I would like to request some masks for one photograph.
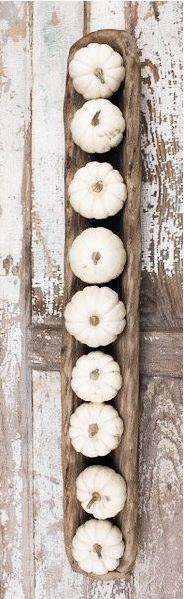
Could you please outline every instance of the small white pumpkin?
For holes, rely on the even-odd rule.
[[[125,127],[125,121],[119,108],[106,99],[99,99],[97,100],[91,100],[85,103],[81,108],[76,111],[71,123],[71,129],[73,140],[83,151],[90,153],[103,153],[107,152],[112,148],[118,145],[122,140]]]
[[[123,421],[119,416],[117,411],[112,405],[90,403],[86,403],[80,405],[71,416],[70,420],[69,435],[73,446],[76,451],[79,452],[88,457],[106,456],[110,451],[115,449],[119,445],[123,431]]]
[[[106,283],[119,276],[123,270],[126,260],[126,254],[123,243],[119,237],[110,230],[103,227],[99,227],[95,228],[88,228],[75,238],[69,251],[69,260],[70,266],[74,274],[81,280],[87,283]]]
[[[75,90],[87,100],[97,98],[106,98],[111,96],[119,87],[125,76],[125,70],[123,64],[123,60],[119,53],[115,52],[112,47],[106,44],[91,43],[85,47],[78,50],[75,54],[69,65],[69,73],[72,79]]]
[[[121,210],[127,197],[127,189],[122,177],[118,170],[115,170],[109,163],[92,161],[87,163],[85,167],[78,169],[74,176],[74,177],[69,186],[68,190],[70,202],[74,210],[86,218],[103,219],[114,215]]]
[[[111,356],[100,351],[92,351],[86,355],[82,355],[77,361],[72,371],[71,386],[76,395],[82,400],[96,403],[100,403],[112,400],[117,394],[122,385],[122,378],[119,365]]]
[[[107,287],[89,286],[80,291],[76,292],[66,307],[64,312],[65,322],[65,326],[69,333],[82,343],[95,348],[101,345],[105,346],[113,342],[123,330],[126,322],[125,319],[126,311],[123,302],[119,300],[118,294],[113,290]]]
[[[80,473],[76,480],[76,495],[84,510],[98,519],[103,519],[112,518],[123,509],[126,499],[126,484],[124,479],[121,475],[116,473],[113,469],[105,466],[94,465],[89,467],[88,467]]]
[[[109,521],[90,519],[78,528],[72,542],[72,550],[73,556],[83,571],[89,573],[93,573],[98,575],[102,575],[114,570],[118,567],[120,559],[124,553],[124,543],[120,529]]]

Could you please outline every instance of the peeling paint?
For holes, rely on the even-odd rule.
[[[141,50],[141,59],[143,80],[142,89],[142,112],[143,116],[142,141],[143,171],[142,200],[142,268],[149,273],[159,273],[159,264],[162,263],[166,277],[172,277],[179,266],[181,255],[182,236],[181,215],[181,154],[182,142],[181,138],[182,128],[181,124],[180,63],[181,56],[178,32],[180,28],[180,10],[176,11],[176,4],[172,3],[160,3],[159,27],[164,27],[164,38],[160,36],[160,28],[158,31],[158,20],[152,21],[151,34],[151,42],[150,46],[147,39],[148,31],[144,16],[144,10],[140,5],[139,12],[139,19],[136,30],[136,36],[139,40],[139,46]],[[174,43],[175,54],[174,69],[172,62],[172,49]],[[152,78],[147,80],[145,76],[151,71]],[[166,101],[162,102],[165,96]]]
[[[0,165],[4,165],[4,177],[0,177],[2,192],[0,254],[1,369],[2,395],[2,478],[1,515],[3,559],[2,599],[41,599],[45,598],[106,599],[150,599],[157,597],[175,599],[181,595],[179,534],[180,494],[180,434],[179,383],[155,378],[142,381],[142,402],[140,448],[140,501],[139,552],[133,577],[115,583],[104,583],[92,581],[71,571],[64,549],[60,444],[61,418],[59,373],[34,372],[33,376],[34,494],[35,572],[36,592],[34,587],[31,527],[34,519],[30,509],[32,497],[32,472],[28,454],[31,450],[32,416],[27,410],[24,378],[28,374],[23,360],[25,315],[24,293],[25,259],[23,248],[23,215],[21,200],[26,140],[25,132],[30,122],[31,61],[30,56],[30,40],[25,28],[26,2],[2,2],[0,6],[2,45],[2,81],[1,85],[2,113],[6,118],[2,123],[2,144]],[[143,274],[153,313],[160,308],[157,296],[157,286],[162,276],[166,279],[170,295],[170,308],[177,321],[178,301],[172,298],[170,282],[178,289],[177,275],[180,256],[181,234],[179,197],[181,192],[180,179],[181,159],[180,46],[181,2],[127,3],[110,0],[103,2],[85,3],[86,30],[108,27],[122,29],[126,23],[137,38],[142,65],[142,142],[143,164],[142,215],[143,247]],[[34,3],[33,62],[34,77],[32,115],[33,243],[32,250],[33,280],[33,320],[56,322],[62,313],[64,218],[64,191],[63,187],[64,157],[62,119],[61,115],[68,48],[83,33],[83,2],[70,2],[70,12],[67,3]]]
[[[44,11],[40,11],[39,4],[35,4],[34,11],[35,15],[34,22],[33,68],[34,72],[32,115],[32,149],[33,171],[33,187],[32,210],[33,226],[32,249],[33,283],[32,287],[33,301],[33,320],[42,322],[45,317],[50,323],[62,315],[63,275],[64,226],[64,143],[62,113],[67,55],[71,44],[82,35],[83,19],[83,3],[70,2],[70,12],[67,3],[55,5],[53,2],[46,3]],[[51,22],[55,13],[57,14],[57,27],[53,27]],[[38,55],[42,58],[38,60]],[[54,77],[52,71],[54,67]]]
[[[1,146],[0,151],[1,205],[0,275],[1,352],[1,365],[0,369],[2,413],[1,426],[1,456],[2,466],[1,470],[2,542],[2,560],[3,570],[1,578],[1,590],[3,599],[23,599],[30,596],[32,584],[30,574],[32,560],[31,551],[31,525],[28,514],[29,510],[28,451],[27,443],[28,433],[27,427],[26,382],[27,373],[25,372],[23,331],[25,324],[24,284],[25,268],[22,262],[23,233],[24,225],[21,190],[24,165],[24,134],[29,113],[30,91],[30,42],[27,28],[27,39],[25,35],[25,26],[28,27],[29,11],[26,3],[3,2],[0,7],[2,31],[2,62],[7,79],[2,78],[1,95]]]
[[[59,24],[60,23],[60,19],[56,11],[54,10],[52,14],[50,23],[54,25],[55,26]]]
[[[136,599],[148,599],[155,599],[155,597],[180,597],[181,589],[181,553],[180,542],[172,542],[181,528],[181,499],[182,495],[181,482],[182,457],[180,440],[181,430],[181,392],[180,381],[168,383],[159,378],[147,379],[141,390],[142,395],[140,429],[140,496],[139,551],[134,574],[135,595]],[[172,544],[172,552],[169,550]]]
[[[24,18],[20,20],[9,29],[7,31],[7,36],[9,37],[15,42],[19,41],[20,38],[25,38],[26,34],[26,22],[25,18]]]
[[[3,259],[3,267],[5,271],[5,275],[8,275],[11,267],[13,263],[13,259],[11,255],[8,255],[7,257]]]

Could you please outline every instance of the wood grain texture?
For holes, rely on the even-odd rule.
[[[32,206],[32,272],[33,276],[32,289],[33,320],[41,322],[47,318],[48,325],[61,316],[62,312],[63,280],[64,213],[64,137],[62,117],[62,109],[67,56],[71,44],[83,33],[83,2],[70,2],[70,10],[67,2],[35,2],[33,8],[34,13],[33,28],[33,70],[34,71],[32,97],[32,162],[33,197]]]
[[[142,78],[142,99],[141,103],[142,123],[142,130],[141,143],[143,166],[142,196],[141,200],[142,208],[141,220],[142,224],[142,273],[141,296],[141,327],[145,330],[160,330],[179,329],[182,325],[181,257],[182,249],[182,110],[181,102],[182,74],[181,42],[182,36],[182,2],[125,2],[125,17],[126,27],[134,34],[138,44],[140,57]]]
[[[1,393],[2,412],[1,535],[0,544],[2,576],[0,593],[3,599],[122,599],[181,599],[181,546],[179,516],[181,510],[179,452],[181,444],[178,407],[179,383],[171,378],[167,369],[176,376],[175,365],[176,333],[180,333],[181,317],[180,288],[180,252],[182,233],[180,222],[180,206],[181,116],[182,2],[119,2],[110,0],[98,2],[33,2],[34,27],[26,25],[25,11],[32,3],[16,2],[0,2],[2,52],[0,64],[1,110],[1,168],[5,170],[1,178],[1,218],[2,230],[0,241],[2,258],[1,271],[1,348],[3,399]],[[142,104],[141,109],[142,129],[143,181],[141,197],[142,215],[142,289],[141,296],[142,328],[147,328],[145,345],[141,345],[140,368],[152,368],[153,378],[142,379],[140,429],[140,507],[138,551],[134,573],[130,578],[108,582],[95,581],[71,571],[64,549],[60,449],[60,381],[57,373],[34,374],[33,413],[24,385],[27,374],[27,363],[24,358],[27,350],[25,325],[29,320],[29,307],[25,317],[24,289],[25,255],[29,256],[30,227],[26,228],[26,251],[22,253],[23,241],[23,211],[25,192],[21,196],[23,155],[27,165],[24,169],[24,190],[30,178],[28,166],[30,133],[23,137],[31,122],[30,105],[31,90],[33,97],[33,193],[33,233],[32,244],[34,321],[60,328],[64,272],[63,268],[64,194],[63,172],[64,150],[61,106],[64,93],[67,54],[71,44],[83,34],[83,24],[86,32],[101,28],[127,28],[135,36],[139,50],[142,74]],[[34,430],[36,479],[35,504],[35,535],[36,559],[32,540],[34,524],[32,509],[32,421]],[[154,376],[160,364],[168,373],[158,381]],[[33,39],[33,91],[31,68],[31,35]],[[46,477],[54,470],[56,483]],[[39,343],[40,362],[44,344]],[[52,422],[52,439],[49,432],[49,418]],[[55,543],[52,525],[57,526]],[[56,573],[53,564],[53,553],[56,560]],[[26,296],[30,288],[26,281]],[[165,357],[162,351],[164,338]]]
[[[31,144],[30,127],[31,51],[32,12],[31,7],[22,2],[10,3],[2,2],[0,6],[2,62],[1,69],[1,137],[0,159],[1,177],[1,225],[0,248],[1,261],[0,268],[1,364],[1,431],[0,435],[1,487],[1,590],[0,594],[3,599],[32,597],[34,582],[32,489],[32,420],[31,381],[26,352],[26,328],[30,320],[30,272],[29,263],[31,230],[30,223],[30,150]]]
[[[163,376],[171,378],[182,378],[183,370],[183,337],[182,332],[154,332],[150,331],[148,332],[140,333],[140,365],[139,363],[140,373],[149,376]]]
[[[77,599],[85,599],[85,587],[82,576],[76,576],[72,571],[66,556],[63,537],[63,513],[62,506],[63,484],[61,472],[60,430],[61,422],[60,383],[60,373],[33,372],[33,407],[35,423],[33,435],[34,499],[34,527],[35,577],[35,595],[36,599],[47,597],[51,599],[74,597],[76,592]]]
[[[127,322],[125,331],[112,346],[110,351],[120,365],[123,377],[123,387],[114,402],[124,420],[125,430],[121,444],[111,457],[107,457],[105,463],[113,463],[115,469],[123,474],[127,483],[127,498],[124,510],[114,519],[122,530],[125,541],[125,552],[117,570],[100,578],[109,580],[120,578],[131,571],[135,559],[136,551],[137,486],[137,445],[138,423],[138,363],[139,328],[138,315],[140,268],[140,195],[141,175],[140,152],[140,118],[139,114],[140,92],[140,73],[136,47],[130,36],[125,32],[104,30],[84,37],[72,47],[69,56],[69,62],[76,50],[90,42],[109,43],[114,49],[122,54],[125,66],[126,76],[123,94],[121,88],[113,98],[122,111],[126,121],[126,133],[124,141],[119,147],[105,155],[105,159],[121,171],[127,185],[128,197],[124,210],[114,218],[106,220],[106,225],[122,237],[127,253],[127,263],[124,273],[113,284],[113,288],[118,292],[120,299],[124,300],[127,312]],[[77,526],[85,520],[85,516],[77,502],[74,482],[79,472],[86,465],[86,459],[73,450],[68,433],[70,417],[76,406],[77,402],[70,385],[72,369],[78,356],[86,350],[64,329],[63,336],[61,360],[63,425],[62,441],[64,488],[65,540],[67,553],[73,568],[79,570],[72,556],[71,545]],[[67,76],[64,112],[66,157],[65,162],[66,203],[65,234],[65,278],[64,307],[76,291],[85,286],[76,279],[69,266],[68,254],[71,243],[78,233],[86,227],[85,220],[72,210],[68,197],[68,186],[76,170],[92,158],[73,144],[70,128],[71,120],[76,109],[83,104],[82,98],[74,91],[71,79]],[[90,220],[86,226],[90,226]]]
[[[141,384],[139,463],[140,497],[139,506],[139,548],[134,575],[133,594],[134,599],[163,599],[182,599],[182,593],[182,446],[181,442],[182,426],[182,385],[180,381],[158,378],[148,379],[143,376]]]
[[[140,350],[139,373],[149,376],[165,376],[171,378],[182,378],[182,356],[183,342],[182,333],[178,332],[150,332],[140,332]],[[29,362],[34,369],[45,370],[60,370],[62,339],[62,327],[46,327],[43,325],[38,325],[29,327],[28,344],[28,350]]]

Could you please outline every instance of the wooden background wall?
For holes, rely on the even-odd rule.
[[[180,437],[181,415],[180,405],[181,379],[181,297],[180,264],[181,234],[181,54],[182,2],[125,2],[110,0],[95,2],[0,2],[1,34],[0,71],[1,79],[1,135],[0,158],[1,181],[0,294],[1,324],[1,423],[1,553],[1,598],[6,599],[166,599],[181,599],[181,444]],[[63,184],[64,154],[62,111],[67,56],[70,45],[86,32],[106,27],[129,29],[137,40],[142,68],[142,145],[143,171],[142,200],[142,251],[140,393],[140,438],[139,465],[140,475],[139,550],[134,574],[128,580],[115,583],[97,583],[72,572],[65,555],[62,527],[62,489],[60,443],[61,419],[59,362],[63,283],[64,205]]]

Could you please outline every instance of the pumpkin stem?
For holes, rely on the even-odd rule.
[[[98,316],[94,315],[93,315],[91,316],[90,316],[89,320],[91,325],[96,326],[98,325],[100,321]]]
[[[92,497],[88,504],[87,503],[87,508],[90,508],[95,502],[100,500],[101,498],[101,497],[98,492],[94,492],[92,495]]]
[[[95,69],[94,74],[100,81],[103,84],[105,84],[105,81],[103,72],[102,68],[99,67]]]
[[[101,254],[97,251],[95,252],[93,252],[91,256],[92,260],[94,264],[94,265],[98,265],[97,264],[101,257]]]
[[[95,192],[101,192],[103,188],[103,183],[100,179],[100,181],[98,181],[93,184],[92,185],[92,190]]]
[[[93,551],[97,553],[98,557],[101,558],[102,554],[102,546],[98,544],[94,544],[93,547]]]
[[[97,380],[99,376],[99,369],[94,369],[96,370],[91,371],[90,375],[90,379],[95,380]]]
[[[98,431],[98,425],[95,423],[91,423],[93,424],[90,424],[88,428],[89,436],[92,437],[96,435]]]
[[[102,110],[98,110],[93,117],[91,121],[91,124],[94,126],[98,126],[99,124],[99,115],[101,111]]]

